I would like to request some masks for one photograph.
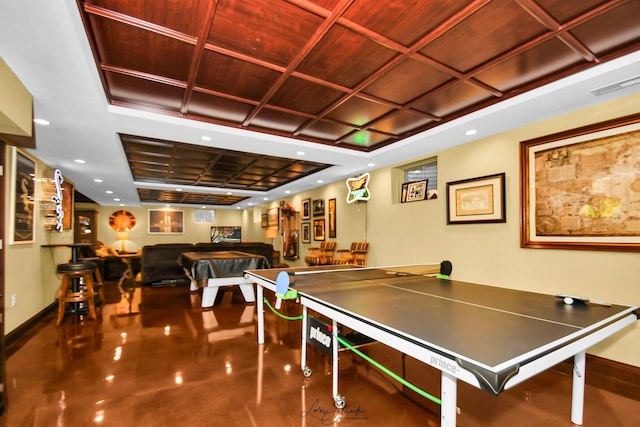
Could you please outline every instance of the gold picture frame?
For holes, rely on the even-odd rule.
[[[520,142],[521,236],[521,247],[528,248],[623,251],[640,251],[640,222],[634,214],[640,195],[640,179],[637,168],[640,157],[640,113],[525,141]]]
[[[270,227],[276,227],[279,229],[280,225],[279,216],[279,208],[275,207],[276,208],[271,208],[267,210],[267,226]]]
[[[325,239],[325,219],[314,219],[313,222],[313,240],[316,241],[324,241]]]

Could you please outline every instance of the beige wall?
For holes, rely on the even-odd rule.
[[[372,172],[370,202],[346,207],[344,182],[333,183],[319,189],[290,198],[299,209],[301,198],[335,197],[339,200],[337,236],[338,247],[347,247],[351,241],[365,239],[371,243],[369,265],[386,265],[451,260],[454,266],[453,277],[459,280],[551,294],[562,293],[582,295],[621,304],[640,305],[640,281],[639,276],[640,254],[619,252],[535,249],[520,249],[519,166],[519,141],[634,113],[640,111],[640,95],[574,113],[433,154],[425,148],[425,157],[438,156],[438,199],[404,204],[396,203],[392,197],[393,169],[386,168]],[[493,174],[506,172],[507,222],[498,224],[446,225],[445,191],[447,182]],[[592,354],[640,367],[640,321],[590,350]],[[254,221],[269,205],[255,207]],[[300,254],[306,254],[306,244]]]
[[[105,207],[92,204],[76,204],[76,209],[98,210],[98,239],[108,246],[114,246],[117,250],[121,249],[122,242],[116,240],[116,232],[109,227],[109,219],[111,214],[121,209],[125,209],[133,213],[136,218],[136,224],[129,234],[130,240],[125,242],[125,249],[129,251],[140,249],[145,245],[161,243],[187,242],[192,243],[210,241],[210,226],[240,226],[242,221],[242,211],[234,209],[214,209],[214,223],[195,223],[195,208],[153,206],[147,205],[140,207],[124,207],[109,206]],[[148,234],[148,213],[149,209],[160,210],[175,210],[184,211],[185,229],[183,234]],[[245,238],[243,229],[243,240],[251,240]]]
[[[59,279],[56,274],[56,265],[68,261],[70,254],[70,248],[41,248],[43,244],[64,243],[72,242],[74,238],[72,230],[60,232],[44,230],[42,215],[39,211],[36,220],[35,244],[9,245],[10,182],[12,149],[8,147],[6,171],[6,196],[5,203],[7,214],[5,220],[6,240],[5,249],[5,333],[9,333],[30,319],[55,301],[56,291],[59,285]],[[185,212],[185,234],[147,234],[147,209],[171,209],[157,206],[127,207],[136,217],[136,225],[130,232],[130,241],[126,242],[125,248],[131,251],[136,250],[147,244],[174,242],[209,242],[209,230],[212,225],[241,225],[242,214],[239,210],[227,209],[216,209],[214,223],[194,223],[194,208],[175,208]],[[94,204],[78,204],[75,209],[90,209],[98,211],[98,238],[107,245],[114,245],[117,249],[121,249],[121,242],[115,240],[116,233],[110,228],[108,220],[112,213],[123,208],[110,206],[105,208]],[[36,168],[38,176],[48,167],[39,161]],[[16,306],[11,306],[11,296],[16,295]],[[36,198],[39,198],[40,186],[36,185]]]
[[[425,148],[425,157],[438,155],[438,183],[439,199],[405,204],[396,204],[392,197],[393,169],[387,168],[373,171],[370,186],[372,196],[370,202],[347,205],[346,188],[342,181],[287,198],[299,210],[303,198],[337,198],[337,239],[339,248],[347,248],[351,241],[366,240],[371,243],[369,265],[383,265],[450,260],[454,263],[453,277],[459,280],[546,293],[572,293],[623,304],[640,305],[640,281],[637,274],[640,257],[638,253],[528,249],[519,248],[519,172],[518,147],[519,141],[640,111],[640,94],[625,99],[543,122],[473,143],[436,153]],[[73,240],[71,232],[55,233],[42,231],[40,222],[37,227],[36,243],[32,245],[6,245],[6,302],[9,306],[12,293],[17,295],[17,307],[6,307],[6,332],[10,332],[53,302],[58,281],[55,275],[55,265],[69,257],[64,249],[42,249],[41,244]],[[507,223],[446,226],[444,193],[447,182],[502,172],[506,172]],[[193,224],[193,209],[185,209],[186,226],[185,235],[148,235],[146,221],[148,206],[128,209],[139,219],[126,249],[137,249],[146,244],[180,241],[207,241],[210,224]],[[638,323],[590,350],[592,354],[640,367],[640,327]],[[275,201],[242,211],[217,209],[215,225],[243,225],[243,241],[268,241],[260,224],[261,214],[279,202]],[[119,207],[99,207],[99,237],[104,243],[117,245],[115,234],[108,226],[108,216]],[[300,255],[304,256],[310,245],[300,244]],[[8,179],[5,204],[9,206],[9,184]],[[281,239],[274,239],[274,246],[281,249]],[[291,266],[304,264],[299,261],[287,261]],[[9,219],[5,217],[5,229],[9,230]]]

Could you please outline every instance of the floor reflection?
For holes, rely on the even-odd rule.
[[[246,304],[238,289],[224,289],[213,308],[202,309],[200,294],[189,292],[187,286],[161,288],[123,287],[114,282],[105,284],[105,302],[99,309],[97,322],[74,316],[66,316],[61,327],[55,327],[55,312],[48,316],[10,350],[6,370],[8,402],[4,416],[0,417],[0,426],[60,427],[81,425],[154,427],[163,426],[287,426],[320,427],[324,425],[359,426],[439,426],[439,408],[413,394],[349,351],[340,353],[339,391],[345,397],[347,406],[340,412],[333,406],[331,362],[329,357],[310,347],[307,362],[314,372],[310,378],[304,378],[300,366],[300,322],[286,320],[266,312],[265,344],[257,345],[255,304]],[[497,397],[459,383],[459,426],[528,426],[569,425],[571,379],[549,371]],[[593,387],[587,387],[584,426],[640,426],[640,403]],[[398,373],[404,373],[422,388],[439,393],[439,377],[437,372],[384,346],[375,344],[367,348],[373,358]],[[293,317],[300,314],[300,307],[289,301],[283,308],[284,314]]]

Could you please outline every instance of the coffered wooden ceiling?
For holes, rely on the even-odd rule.
[[[562,0],[221,0],[77,0],[109,103],[113,104],[355,150],[372,151],[493,104],[640,48],[640,1]],[[173,173],[162,176],[163,182],[190,175],[185,162],[174,162]],[[134,177],[139,170],[139,162],[126,150]],[[262,185],[280,186],[282,180],[256,180]],[[207,180],[205,171],[199,185]]]

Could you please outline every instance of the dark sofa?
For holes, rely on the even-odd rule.
[[[142,285],[153,286],[167,286],[179,284],[188,284],[189,280],[186,276],[182,268],[177,262],[179,255],[184,252],[195,251],[240,251],[264,256],[271,263],[273,252],[273,245],[261,242],[223,242],[221,243],[198,243],[194,244],[186,243],[176,243],[147,245],[142,248],[141,266],[142,280]]]

